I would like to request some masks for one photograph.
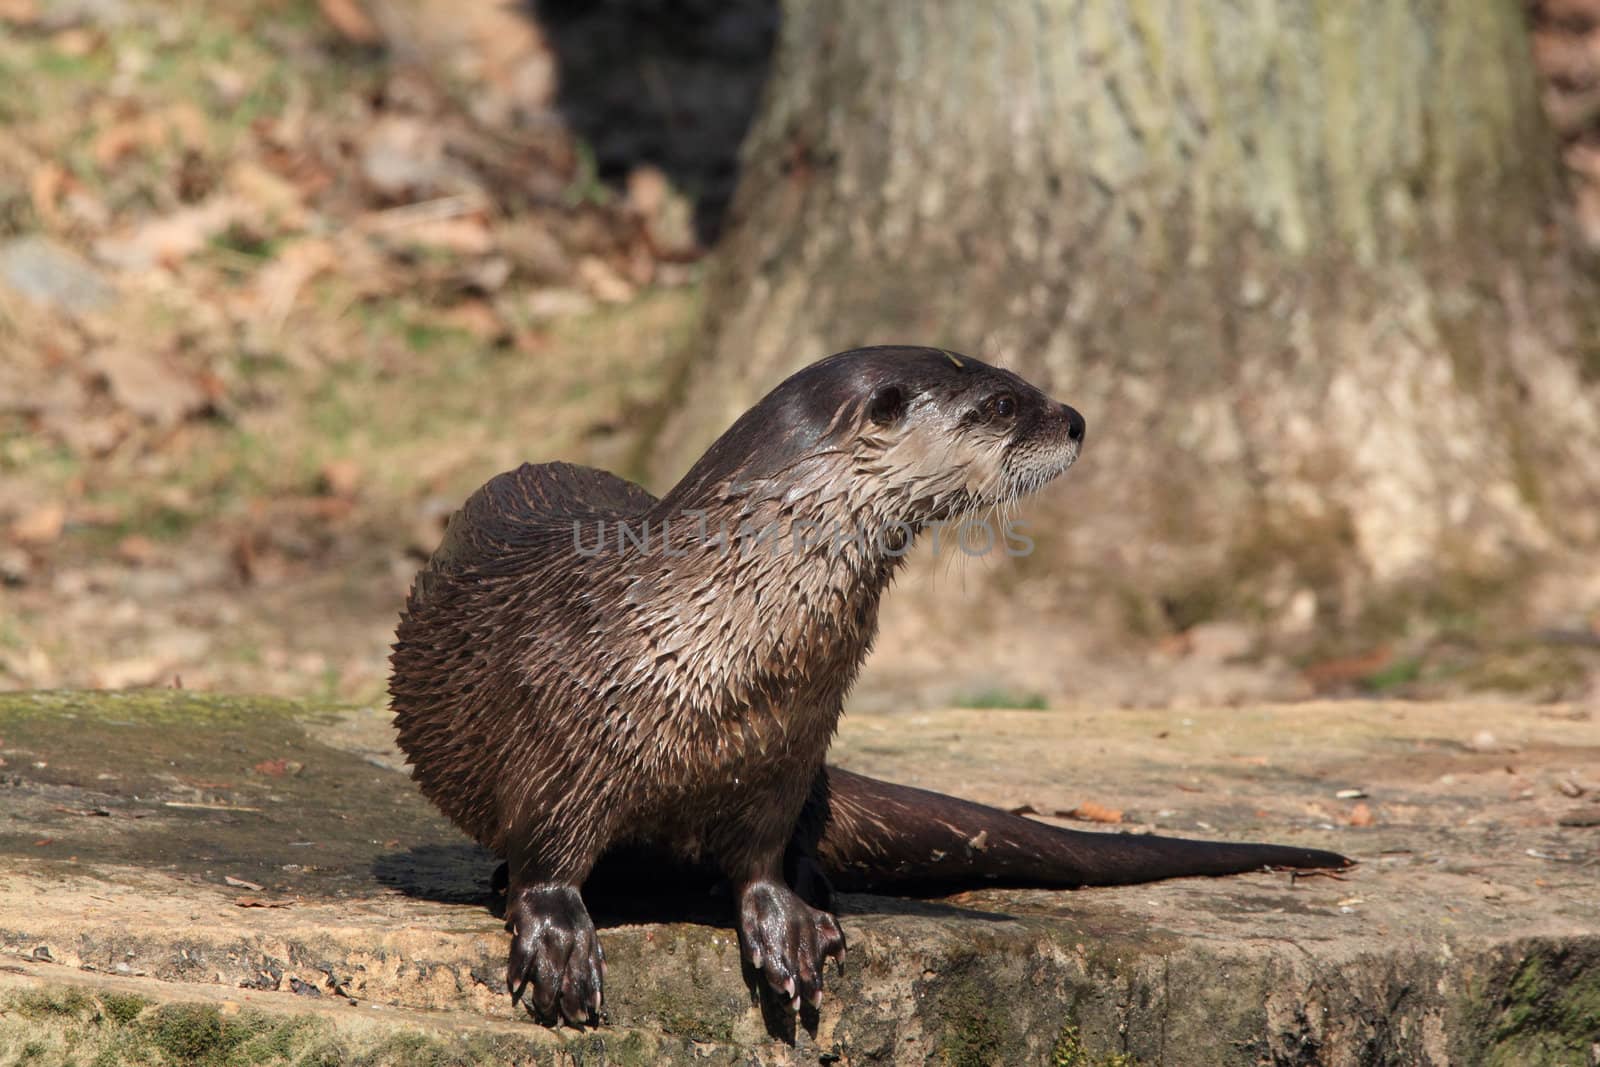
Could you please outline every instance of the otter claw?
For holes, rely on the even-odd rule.
[[[767,986],[781,997],[791,1011],[798,1011],[802,1001],[814,1006],[820,1005],[823,986],[823,969],[826,959],[842,960],[845,940],[833,916],[810,906],[786,886],[775,882],[757,882],[745,887],[740,900],[740,939],[746,959],[755,973],[764,978]]]
[[[575,886],[539,885],[514,889],[508,898],[506,927],[513,934],[507,969],[507,987],[514,1003],[521,1003],[541,1021],[553,1024],[563,1021],[578,1027],[598,1020],[603,997],[603,958],[594,927]]]

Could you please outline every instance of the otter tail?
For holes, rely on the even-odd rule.
[[[819,777],[799,832],[829,878],[839,890],[920,889],[989,885],[1075,887],[1132,884],[1184,876],[1217,876],[1268,868],[1324,869],[1350,867],[1351,861],[1333,852],[1297,847],[1068,830],[934,792],[880,781],[829,766]]]

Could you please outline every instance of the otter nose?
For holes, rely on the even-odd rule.
[[[1067,421],[1067,436],[1074,442],[1081,443],[1086,433],[1086,421],[1080,413],[1066,404],[1061,404],[1061,410]]]

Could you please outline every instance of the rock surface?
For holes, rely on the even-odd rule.
[[[926,901],[848,894],[840,911],[851,944],[847,968],[796,1033],[751,1000],[728,923],[710,900],[651,922],[645,886],[626,914],[598,912],[609,960],[608,1025],[592,1032],[551,1031],[529,1022],[501,991],[505,935],[488,907],[492,858],[462,840],[409,785],[382,712],[155,690],[131,694],[0,695],[0,1064],[27,1063],[949,1063],[954,1064],[1595,1063],[1600,1039],[1600,826],[1600,727],[1580,708],[1356,703],[1198,710],[967,710],[847,717],[835,758],[858,770],[1037,812],[1120,809],[1132,829],[1293,842],[1339,849],[1362,862],[1342,880],[1273,874],[1075,892],[985,891]]]

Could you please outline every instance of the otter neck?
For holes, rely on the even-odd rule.
[[[915,532],[908,526],[902,533],[869,495],[846,492],[836,486],[799,492],[762,485],[739,488],[722,485],[712,494],[670,495],[646,516],[653,529],[665,532],[665,548],[629,558],[625,569],[640,626],[641,654],[651,658],[651,670],[687,710],[741,716],[753,713],[823,716],[828,731],[876,632],[879,602]]]

